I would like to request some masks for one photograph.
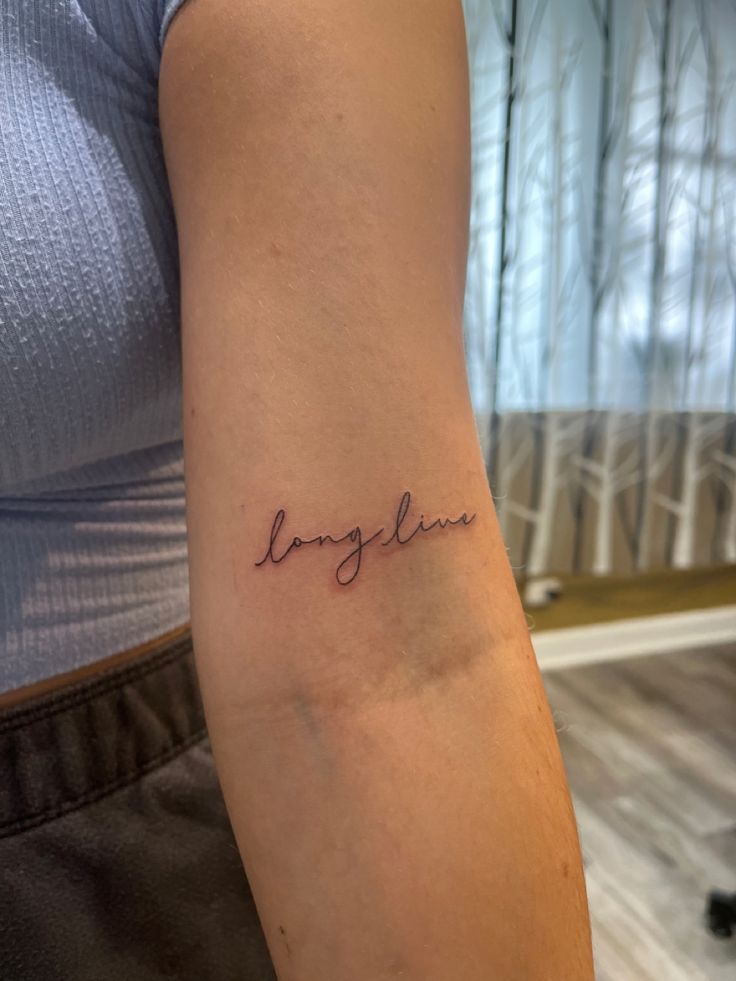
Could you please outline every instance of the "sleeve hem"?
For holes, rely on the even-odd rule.
[[[164,11],[159,34],[159,48],[162,52],[164,43],[167,33],[172,21],[177,13],[188,0],[164,0]]]

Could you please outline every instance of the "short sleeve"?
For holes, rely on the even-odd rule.
[[[169,27],[176,13],[188,0],[158,0],[160,9],[159,16],[160,29],[159,32],[159,47],[162,51],[164,42]]]

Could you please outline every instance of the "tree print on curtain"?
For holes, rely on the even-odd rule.
[[[467,368],[490,482],[514,568],[520,576],[564,571],[607,573],[736,562],[736,6],[728,0],[465,0],[472,85],[473,169],[471,231],[465,313]]]

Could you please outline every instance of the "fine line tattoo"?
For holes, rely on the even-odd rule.
[[[356,546],[342,560],[334,573],[339,586],[347,586],[355,580],[361,568],[363,550],[378,538],[387,530],[383,526],[367,538],[358,525],[339,537],[328,534],[319,535],[306,539],[295,535],[290,542],[278,555],[277,540],[286,519],[286,510],[282,508],[276,512],[271,529],[268,547],[264,556],[253,564],[257,567],[261,567],[267,562],[277,565],[284,561],[292,551],[308,545],[316,544],[321,547],[327,543],[336,544],[348,542]],[[388,546],[394,543],[404,547],[420,532],[428,532],[432,529],[458,525],[467,526],[476,518],[476,512],[469,516],[465,511],[457,518],[438,518],[428,524],[424,524],[424,514],[420,516],[419,522],[410,534],[402,536],[402,527],[407,517],[411,502],[411,491],[405,491],[401,498],[392,527],[390,536],[380,542],[380,546]]]

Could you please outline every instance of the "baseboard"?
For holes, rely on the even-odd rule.
[[[540,669],[547,670],[586,665],[606,661],[722,644],[736,641],[736,604],[679,613],[650,616],[563,629],[532,632],[531,636]]]

